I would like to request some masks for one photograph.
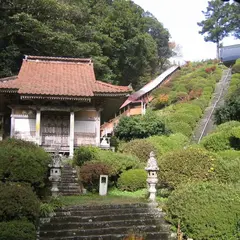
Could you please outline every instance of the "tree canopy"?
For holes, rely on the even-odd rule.
[[[223,39],[231,34],[240,39],[240,31],[239,27],[240,17],[240,11],[239,4],[235,3],[229,4],[231,3],[226,3],[220,0],[212,0],[208,2],[207,10],[203,12],[205,19],[198,23],[201,28],[200,34],[204,35],[204,40],[212,42],[217,44],[217,57],[219,57],[219,50],[220,44]]]
[[[127,85],[131,83],[134,87],[139,87],[160,72],[171,53],[168,44],[170,34],[156,18],[152,14],[144,12],[142,8],[130,1],[120,0],[34,0],[7,0],[0,3],[1,16],[0,17],[0,77],[4,77],[16,74],[18,71],[24,54],[29,55],[61,56],[68,57],[91,57],[94,63],[97,79],[102,80],[116,84]]]

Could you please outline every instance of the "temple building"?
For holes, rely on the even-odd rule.
[[[93,65],[91,59],[27,56],[25,56],[20,70],[18,76],[0,79],[0,134],[1,138],[11,137],[20,138],[25,140],[34,142],[43,147],[51,153],[57,146],[60,151],[73,156],[74,148],[81,145],[92,145],[99,146],[100,142],[100,134],[101,114],[105,111],[109,111],[106,108],[112,100],[118,108],[125,101],[130,89],[124,86],[117,86],[96,80]]]

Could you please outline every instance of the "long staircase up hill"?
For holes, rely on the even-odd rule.
[[[66,207],[57,211],[55,216],[51,218],[50,222],[40,226],[40,240],[115,240],[123,240],[131,232],[137,233],[142,236],[144,240],[177,240],[170,233],[170,228],[163,218],[163,212],[157,208],[145,203],[137,203],[133,204],[108,205],[90,206],[78,206]]]
[[[205,110],[204,114],[202,118],[195,129],[192,139],[193,142],[195,142],[199,143],[203,137],[213,130],[214,126],[214,111],[215,111],[217,107],[222,106],[224,102],[224,97],[227,92],[228,88],[231,78],[231,69],[228,69],[223,71],[222,77],[220,81],[216,84],[215,90],[211,101],[209,105]]]

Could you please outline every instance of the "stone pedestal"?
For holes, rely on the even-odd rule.
[[[53,197],[57,197],[59,192],[58,185],[61,180],[61,170],[62,166],[61,161],[61,157],[57,151],[53,157],[52,162],[53,163],[49,164],[50,170],[50,175],[49,179],[52,183],[52,187],[51,189],[52,195]]]

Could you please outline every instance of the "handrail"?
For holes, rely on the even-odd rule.
[[[203,136],[207,126],[212,116],[213,112],[214,112],[216,107],[222,96],[224,89],[224,84],[226,81],[226,79],[228,79],[230,71],[231,73],[231,69],[230,67],[225,78],[222,83],[222,87],[221,91],[217,100],[213,106],[213,107],[207,120],[202,131],[197,143],[199,143],[201,140]]]

